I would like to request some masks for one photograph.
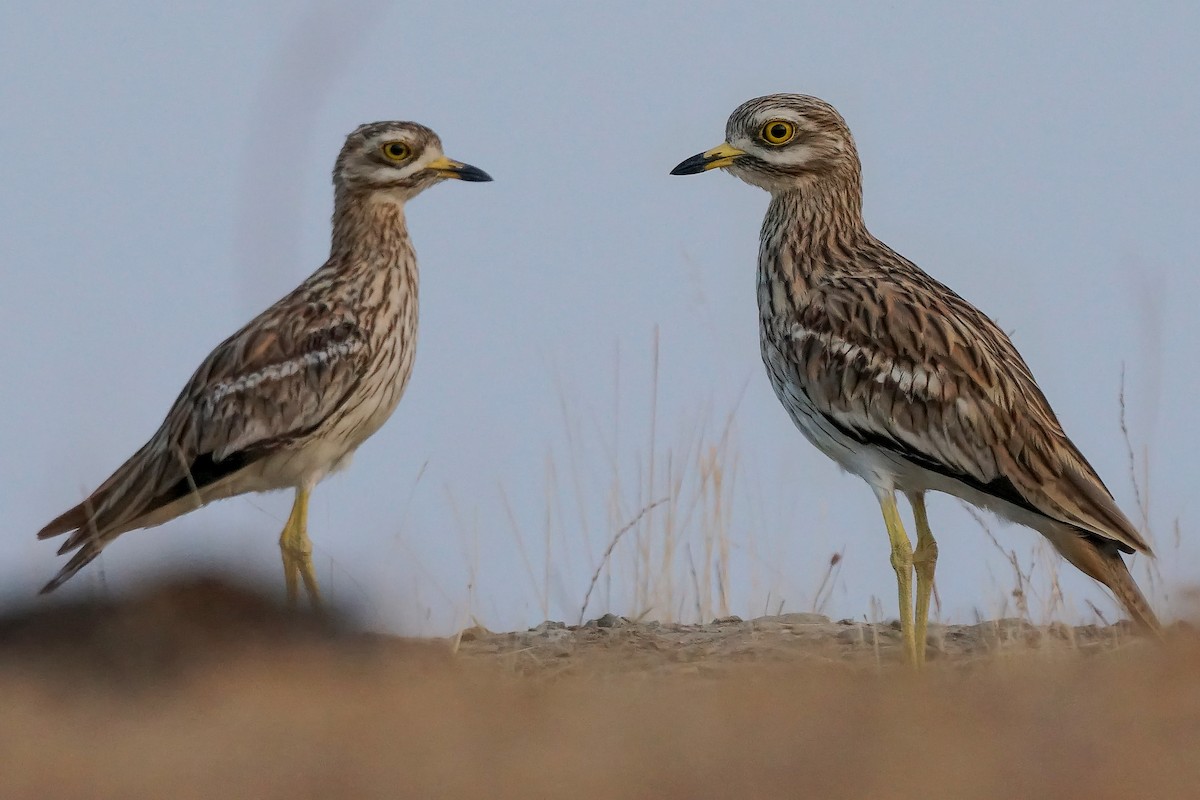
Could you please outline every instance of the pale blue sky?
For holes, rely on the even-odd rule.
[[[1134,519],[1137,515],[1117,413],[1121,365],[1127,365],[1130,434],[1149,449],[1151,521],[1171,590],[1200,580],[1193,399],[1200,393],[1195,228],[1200,215],[1200,10],[1192,3],[664,3],[121,3],[6,4],[0,12],[0,217],[0,333],[8,344],[3,385],[0,567],[7,596],[25,599],[58,568],[53,545],[32,538],[43,522],[79,500],[149,436],[197,363],[220,340],[315,269],[327,255],[331,164],[345,134],[363,121],[412,118],[436,129],[450,155],[487,169],[494,184],[439,186],[410,204],[409,222],[422,268],[421,340],[414,379],[394,419],[315,494],[310,524],[321,577],[336,598],[362,607],[376,626],[417,633],[450,631],[473,613],[490,628],[512,628],[550,617],[574,619],[608,537],[668,480],[647,485],[654,329],[660,330],[655,469],[684,472],[670,604],[694,614],[689,563],[703,563],[702,510],[685,522],[697,458],[733,414],[725,467],[732,611],[747,617],[785,600],[785,609],[807,609],[832,551],[846,556],[826,610],[839,617],[895,612],[886,538],[871,491],[808,447],[775,401],[758,360],[753,264],[766,195],[724,175],[670,178],[677,161],[720,142],[727,114],[745,98],[776,91],[812,92],[837,105],[851,125],[863,156],[868,223],[877,235],[984,309],[1012,333],[1067,428]],[[163,567],[242,569],[282,591],[276,539],[291,498],[286,493],[224,501],[159,529],[125,534],[62,593],[119,592]],[[965,619],[999,610],[1011,569],[955,500],[932,502],[944,618]],[[602,581],[589,611],[633,612],[637,542],[659,542],[668,509],[661,506],[616,548],[612,581]],[[1087,599],[1112,616],[1108,597],[1075,576],[1064,581],[1072,612],[1085,617]],[[999,541],[1026,561],[1039,537],[1031,530],[997,526]]]

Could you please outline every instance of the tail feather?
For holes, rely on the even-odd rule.
[[[82,502],[62,514],[43,527],[37,534],[38,539],[46,539],[70,533],[57,551],[58,555],[64,555],[72,551],[77,551],[63,568],[41,591],[45,593],[55,589],[96,557],[104,546],[127,527],[129,523],[143,513],[146,500],[156,488],[155,479],[163,470],[162,457],[155,457],[155,448],[153,439],[131,457]]]
[[[76,529],[58,548],[55,555],[65,555],[83,546],[87,541],[91,540],[100,541],[101,538],[95,524],[89,522]]]
[[[1100,579],[1112,592],[1134,622],[1147,631],[1161,636],[1162,628],[1161,624],[1146,598],[1137,585],[1124,560],[1119,554],[1112,554],[1104,559],[1104,577]]]
[[[1161,636],[1161,624],[1130,572],[1121,554],[1121,543],[1113,539],[1103,538],[1089,531],[1056,525],[1041,529],[1061,555],[1077,568],[1109,589],[1131,619],[1143,630]]]
[[[79,549],[51,580],[40,590],[39,594],[46,594],[56,589],[73,576],[98,556],[102,549],[102,545],[94,539],[83,544]]]
[[[41,540],[52,538],[85,526],[88,520],[87,500],[68,510],[44,526],[37,534],[37,538]]]
[[[1118,542],[1126,553],[1141,552],[1152,556],[1153,552],[1144,537],[1117,505],[1111,494],[1096,475],[1069,468],[1064,477],[1071,489],[1066,495],[1083,501],[1078,508],[1084,519],[1090,518],[1099,525],[1084,524],[1082,528]]]
[[[136,519],[150,509],[151,503],[147,499],[154,487],[122,486],[117,490],[108,489],[102,496],[100,489],[82,504],[85,522],[79,525],[62,544],[57,551],[57,555],[64,555],[82,546],[88,541],[107,542],[124,530],[129,523],[136,525]]]
[[[57,551],[59,555],[76,552],[58,574],[42,589],[43,593],[52,591],[93,560],[108,543],[125,531],[156,525],[194,509],[214,496],[225,496],[218,487],[252,462],[246,453],[234,453],[217,462],[211,454],[203,454],[184,466],[157,437],[145,445],[119,468],[84,501],[48,523],[38,534],[40,540],[70,533]]]

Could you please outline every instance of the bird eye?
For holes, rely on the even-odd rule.
[[[774,120],[766,123],[762,128],[760,132],[761,138],[768,143],[774,145],[781,145],[786,143],[792,139],[795,135],[795,126],[790,122],[782,120]]]
[[[382,145],[381,150],[385,157],[396,162],[402,161],[409,157],[411,151],[408,145],[402,142],[389,142]]]

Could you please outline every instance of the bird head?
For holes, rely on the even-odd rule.
[[[773,94],[747,101],[736,109],[727,122],[725,143],[685,160],[672,170],[672,175],[687,175],[722,168],[745,181],[773,193],[806,187],[815,183],[831,179],[855,178],[860,172],[859,160],[849,128],[838,112],[829,104],[815,97],[797,94]]]
[[[386,192],[401,201],[407,200],[432,185],[447,179],[481,182],[492,181],[491,177],[479,168],[450,159],[443,154],[440,138],[431,130],[417,123],[391,121],[370,123],[360,126],[348,136],[335,164],[333,182],[339,190]]]

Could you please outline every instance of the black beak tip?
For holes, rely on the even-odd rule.
[[[491,176],[479,168],[469,165],[465,165],[458,170],[458,177],[465,182],[490,182],[493,180]]]
[[[672,169],[670,175],[686,175],[697,174],[705,171],[706,166],[711,159],[706,158],[704,154],[699,154],[685,160]]]

